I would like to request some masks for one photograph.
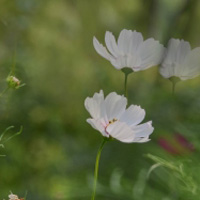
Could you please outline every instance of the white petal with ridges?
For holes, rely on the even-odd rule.
[[[145,143],[151,140],[147,137],[144,138],[136,138],[134,139],[134,143]]]
[[[128,53],[133,56],[133,55],[137,54],[137,52],[140,46],[143,42],[143,37],[141,33],[134,31],[132,31],[131,37],[129,43],[129,49]]]
[[[130,45],[130,41],[132,37],[132,31],[130,30],[123,29],[120,33],[118,40],[118,46],[119,50],[123,53],[121,54],[124,55],[128,53],[130,48],[129,49]]]
[[[108,53],[107,49],[101,44],[99,42],[94,36],[93,38],[93,43],[94,47],[98,54],[99,54],[106,59],[109,60],[113,57],[112,55]]]
[[[134,125],[138,124],[144,119],[145,115],[145,110],[143,109],[139,106],[135,105],[131,105],[122,115],[120,118],[120,121],[123,122],[127,123],[127,125]]]
[[[85,106],[88,111],[93,118],[96,119],[100,118],[105,117],[105,113],[104,100],[104,95],[102,89],[99,93],[95,93],[93,97],[92,98],[88,97],[86,98],[85,102]]]
[[[173,66],[168,64],[169,65],[165,64],[165,66],[163,63],[162,65],[159,69],[160,74],[165,78],[169,78],[173,76],[174,76],[174,70]]]
[[[183,40],[181,40],[177,50],[176,57],[176,63],[180,63],[178,64],[182,65],[184,61],[188,54],[189,52],[190,54],[191,48],[189,42],[187,42]]]
[[[108,31],[107,31],[105,35],[105,42],[107,47],[110,52],[115,58],[121,55],[120,54],[118,47],[116,43],[116,41],[112,33]]]
[[[166,52],[165,57],[162,64],[166,65],[170,65],[174,63],[175,62],[176,62],[178,48],[180,43],[180,40],[178,39],[171,38],[168,43],[167,49]]]
[[[127,99],[123,96],[119,95],[114,92],[110,93],[105,99],[105,107],[108,119],[109,120],[113,120],[114,118],[118,119],[125,110],[127,103]]]
[[[139,71],[140,69],[141,64],[142,62],[140,56],[139,56],[136,54],[132,55],[128,55],[127,58],[127,67],[131,68],[133,71]]]
[[[133,142],[135,137],[134,133],[131,129],[126,123],[117,121],[114,123],[109,125],[106,130],[109,134],[110,135],[114,138],[122,142],[129,143]]]
[[[97,120],[89,118],[88,120],[87,118],[87,121],[92,127],[100,132],[101,132],[101,134],[105,137],[109,137],[109,136],[105,131],[105,121],[102,119]]]
[[[185,59],[185,62],[183,63],[183,67],[182,74],[181,75],[183,79],[188,76],[189,78],[193,78],[199,75],[200,75],[200,47],[193,49],[188,55]]]
[[[185,40],[173,39],[173,38],[169,40],[166,56],[160,68],[160,72],[161,74],[164,78],[168,78],[173,77],[173,76],[178,77],[182,80],[190,79],[195,77],[199,75],[200,73],[200,48],[196,48],[192,50],[191,49],[189,42],[183,41]]]
[[[150,38],[148,39],[142,43],[139,50],[141,59],[142,61],[140,68],[140,70],[143,70],[148,68],[152,66],[154,66],[160,64],[163,59],[163,58],[165,51],[165,47],[157,41],[152,38]]]
[[[132,130],[134,131],[135,137],[139,138],[143,138],[147,137],[153,132],[154,128],[152,126],[152,122],[150,121],[139,125],[133,126],[131,126]]]

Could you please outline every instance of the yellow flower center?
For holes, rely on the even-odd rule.
[[[115,118],[111,119],[113,120],[109,120],[109,125],[114,123],[115,122],[119,120]]]

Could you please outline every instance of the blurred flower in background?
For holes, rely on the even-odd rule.
[[[14,194],[10,194],[9,196],[8,194],[9,200],[19,200],[18,196]]]
[[[184,80],[191,79],[197,77],[200,73],[200,47],[195,48],[191,51],[190,43],[186,41],[172,38],[173,39],[170,39],[168,43],[168,47],[164,59],[160,68],[160,74],[165,78],[171,78],[176,77],[182,79],[180,80]]]
[[[162,137],[160,137],[158,141],[159,145],[165,150],[169,153],[171,154],[178,155],[183,155],[194,151],[195,150],[193,144],[188,141],[184,136],[179,133],[176,133],[172,135],[174,136]]]
[[[162,44],[152,38],[150,38],[144,41],[143,38],[142,34],[136,31],[129,30],[123,29],[120,33],[120,34],[116,43],[115,38],[111,32],[107,31],[105,35],[105,41],[107,49],[101,44],[99,42],[94,36],[93,41],[93,42],[95,50],[103,57],[111,62],[111,63],[115,68],[119,70],[126,67],[130,68],[134,71],[139,71],[144,70],[151,67],[159,64],[162,60],[164,53],[165,49]],[[108,48],[109,52],[107,50]]]

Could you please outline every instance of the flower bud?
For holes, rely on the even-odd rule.
[[[7,81],[8,86],[9,88],[18,89],[18,88],[20,85],[20,80],[14,76],[8,76],[6,81]]]
[[[19,199],[17,195],[13,194],[11,194],[7,197],[9,197],[9,200],[18,200]]]

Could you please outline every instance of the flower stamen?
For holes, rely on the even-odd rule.
[[[109,124],[107,126],[114,123],[115,122],[119,120],[115,118],[111,119],[113,120],[109,120]]]
[[[119,120],[115,118],[112,118],[114,119],[107,121],[109,122],[105,127],[105,131],[109,136],[109,133],[107,131],[107,127],[117,121]]]

